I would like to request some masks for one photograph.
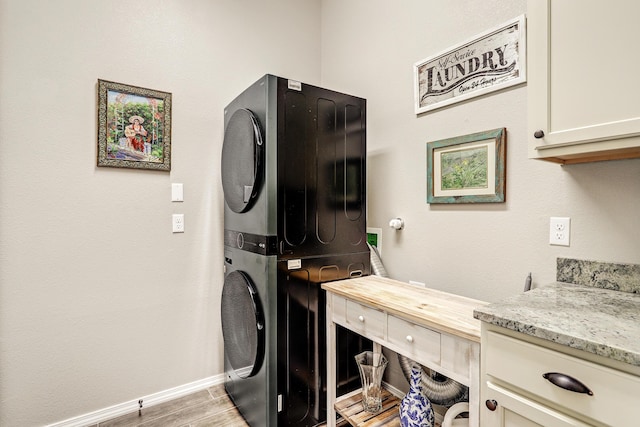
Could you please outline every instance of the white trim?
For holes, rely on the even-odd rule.
[[[220,384],[224,382],[224,374],[219,374],[159,392],[130,401],[125,402],[106,408],[48,425],[47,427],[83,427],[101,422],[134,412],[139,409],[139,400],[143,399],[143,408],[145,408],[169,401]]]
[[[406,393],[395,387],[385,381],[381,382],[383,383],[384,388],[388,390],[391,394],[401,399],[405,396]]]

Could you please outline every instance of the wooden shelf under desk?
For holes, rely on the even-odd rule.
[[[382,395],[382,410],[376,414],[369,413],[363,410],[362,401],[361,389],[355,391],[340,397],[334,405],[335,410],[344,420],[344,424],[338,424],[343,425],[357,427],[401,427],[399,409],[401,400],[388,391],[387,389],[383,388]],[[441,427],[441,424],[437,419],[433,427]]]
[[[379,426],[392,427],[400,427],[399,408],[400,400],[383,387],[382,396],[382,410],[376,414],[372,414],[363,410],[361,389],[341,397],[334,405],[336,412],[341,416],[351,425],[355,427],[375,427]]]

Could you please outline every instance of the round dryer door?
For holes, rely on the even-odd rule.
[[[225,130],[222,154],[222,182],[225,200],[230,209],[238,214],[247,211],[258,193],[261,182],[263,162],[263,140],[258,120],[252,112],[246,109],[239,109],[234,112],[229,121]]]
[[[238,376],[242,378],[247,378],[256,374],[262,365],[265,349],[265,327],[264,316],[261,303],[255,287],[250,278],[241,271],[232,271],[225,279],[222,295],[221,316],[224,344],[224,350],[226,358]]]

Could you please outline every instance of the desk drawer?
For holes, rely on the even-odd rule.
[[[496,333],[490,331],[487,335],[486,362],[486,373],[492,376],[546,400],[549,404],[609,425],[627,425],[632,420],[637,418],[635,400],[640,394],[640,378],[604,366]],[[592,391],[593,395],[566,390],[554,384],[542,376],[546,373],[560,373],[578,380]]]
[[[347,300],[346,303],[346,319],[347,323],[352,330],[366,337],[381,340],[385,340],[385,312]]]
[[[390,315],[388,318],[388,341],[402,350],[405,355],[417,361],[425,364],[429,361],[440,364],[441,346],[440,333],[404,320]]]

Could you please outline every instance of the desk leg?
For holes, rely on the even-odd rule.
[[[479,359],[480,361],[480,345],[477,343],[472,343],[470,346],[469,362],[470,374],[469,397],[469,427],[478,427],[480,422],[479,420],[480,414],[480,366]]]
[[[336,427],[336,413],[334,408],[334,404],[336,399],[336,362],[337,355],[336,346],[336,325],[333,321],[332,316],[332,295],[327,292],[326,311],[326,331],[327,341],[326,345],[327,355],[327,427]]]

